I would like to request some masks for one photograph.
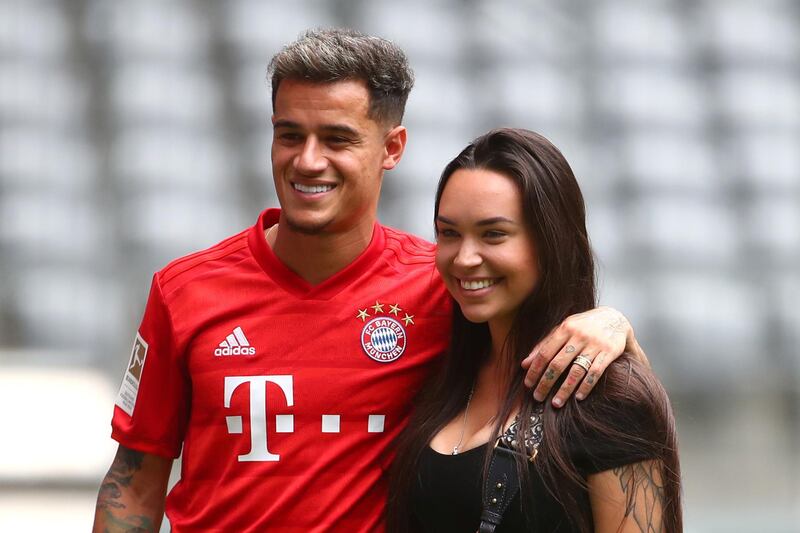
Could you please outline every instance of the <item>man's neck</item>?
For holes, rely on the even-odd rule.
[[[370,244],[374,228],[374,219],[361,224],[347,232],[331,234],[323,233],[311,235],[292,230],[286,223],[280,222],[268,230],[266,237],[268,245],[272,247],[274,253],[288,268],[312,285],[316,285],[324,281],[343,269],[358,257]]]

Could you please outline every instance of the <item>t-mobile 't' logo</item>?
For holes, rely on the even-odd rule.
[[[243,383],[249,383],[249,415],[251,448],[247,454],[238,456],[239,462],[258,461],[279,461],[280,456],[269,452],[267,444],[266,382],[274,383],[281,389],[286,399],[287,406],[293,406],[293,383],[291,375],[275,375],[271,376],[235,376],[225,377],[224,386],[224,406],[230,409],[231,399],[234,391]],[[275,415],[275,432],[280,433],[292,433],[294,428],[294,420],[293,415]],[[241,434],[243,430],[242,416],[226,416],[228,434]]]

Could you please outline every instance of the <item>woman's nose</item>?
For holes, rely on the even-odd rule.
[[[470,239],[464,239],[462,242],[454,259],[454,263],[459,267],[468,268],[478,266],[482,263],[482,259],[479,247]]]

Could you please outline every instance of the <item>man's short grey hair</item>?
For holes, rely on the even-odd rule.
[[[313,82],[326,83],[345,80],[364,80],[370,96],[368,116],[377,122],[396,125],[401,123],[407,99],[414,82],[414,77],[405,54],[397,45],[385,39],[367,35],[348,29],[314,29],[306,32],[297,40],[287,45],[271,59],[268,71],[271,78],[273,111],[278,89],[282,80],[287,79],[305,80]]]

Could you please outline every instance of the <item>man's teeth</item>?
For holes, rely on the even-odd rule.
[[[495,279],[485,279],[483,280],[470,280],[472,281],[464,280],[460,280],[460,284],[463,289],[470,290],[476,290],[485,288],[495,284],[498,281]]]
[[[320,193],[329,191],[333,189],[335,185],[315,185],[309,186],[297,183],[292,183],[293,187],[297,190],[304,193]]]

